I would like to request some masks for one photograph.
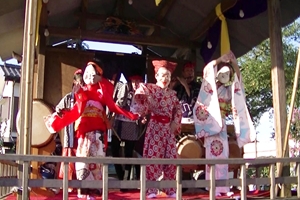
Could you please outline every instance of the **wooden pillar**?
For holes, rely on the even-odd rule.
[[[37,49],[37,63],[35,64],[34,77],[34,86],[33,97],[39,99],[43,99],[44,91],[44,76],[45,66],[46,46],[46,37],[44,33],[47,28],[47,20],[48,14],[47,7],[47,3],[43,3],[40,17],[39,26],[39,41]]]
[[[270,40],[271,56],[271,70],[272,80],[273,102],[274,112],[275,126],[276,150],[276,157],[288,157],[288,154],[284,153],[283,152],[285,134],[287,117],[286,108],[286,102],[285,79],[283,60],[282,35],[281,30],[281,21],[280,0],[268,0],[268,7],[269,29]],[[290,196],[290,186],[283,185],[281,192],[281,196],[286,197]],[[278,176],[289,176],[289,170],[290,170],[288,165],[284,165],[282,169],[282,175],[277,169]],[[278,170],[283,165],[277,164],[277,168]]]
[[[21,84],[20,106],[21,114],[21,122],[19,138],[19,145],[17,151],[18,154],[30,154],[31,141],[32,119],[32,100],[33,92],[32,88],[34,65],[35,31],[36,33],[37,11],[37,7],[38,3],[37,0],[27,1],[26,2],[25,21],[24,25],[23,48],[23,59],[22,63]],[[18,179],[24,180],[22,182],[24,185],[24,181],[28,180],[28,173],[22,173],[18,170]],[[18,200],[27,198],[28,194],[27,188],[23,188],[23,198],[18,194]]]

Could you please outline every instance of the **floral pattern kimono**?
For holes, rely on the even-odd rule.
[[[148,158],[168,158],[173,159],[177,158],[176,142],[175,135],[181,132],[181,121],[182,113],[180,104],[175,91],[168,88],[164,89],[154,84],[143,84],[136,90],[134,101],[133,112],[136,112],[142,115],[150,113],[151,115],[145,135],[145,139],[143,153],[143,157]],[[156,180],[163,174],[165,180],[175,180],[176,176],[176,165],[148,165],[146,168],[146,176],[147,180]],[[177,191],[173,188],[169,188],[164,191],[168,195],[172,195]],[[175,122],[177,126],[175,132],[171,132],[171,122]],[[157,190],[152,188],[147,190],[147,195],[152,193],[156,194]]]
[[[196,104],[194,108],[194,120],[196,133],[199,139],[200,138],[204,137],[204,146],[206,149],[206,159],[225,159],[229,157],[229,152],[227,130],[225,120],[225,116],[232,111],[234,124],[238,145],[241,148],[255,138],[255,130],[246,105],[245,96],[242,83],[235,73],[232,83],[225,85],[217,83],[216,84],[217,66],[210,62],[204,69],[204,74],[203,81]],[[221,165],[216,165],[215,175],[216,179],[228,179],[228,164]],[[229,192],[229,187],[216,187],[216,193],[225,193]],[[206,179],[209,179],[210,175],[209,167],[207,164],[206,169]]]

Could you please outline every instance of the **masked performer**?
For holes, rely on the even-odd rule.
[[[137,90],[134,97],[135,105],[134,109],[142,116],[148,113],[151,115],[145,135],[144,147],[143,152],[143,157],[148,158],[168,158],[173,159],[177,158],[176,143],[175,135],[180,133],[182,112],[179,101],[174,90],[169,89],[169,86],[171,78],[171,74],[176,67],[176,63],[172,63],[164,60],[154,61],[151,63],[154,65],[155,71],[156,84],[141,84]],[[155,181],[163,174],[165,180],[175,180],[176,170],[176,165],[165,165],[163,166],[158,164],[156,165],[150,165],[146,166],[146,176],[147,180]],[[147,190],[147,198],[155,198],[158,190],[152,188]],[[174,187],[164,190],[169,197],[175,198],[176,196]]]
[[[104,157],[107,146],[107,137],[106,133],[108,126],[108,121],[106,117],[104,106],[106,106],[113,112],[123,115],[132,120],[136,120],[138,116],[118,107],[114,102],[112,97],[113,93],[113,85],[106,79],[102,77],[103,71],[95,62],[89,62],[87,65],[83,75],[83,79],[86,86],[82,87],[78,85],[74,86],[73,92],[75,92],[76,102],[71,110],[63,112],[62,116],[59,116],[55,113],[46,120],[46,124],[50,132],[58,131],[71,123],[75,122],[75,129],[78,140],[78,145],[76,155],[78,157]],[[77,178],[79,180],[102,180],[102,168],[101,164],[97,163],[88,164],[86,163],[77,162],[75,165]],[[78,194],[78,198],[87,198],[85,195]]]
[[[228,137],[225,118],[232,112],[237,141],[240,148],[251,141],[251,136],[255,135],[255,131],[246,104],[244,91],[239,69],[236,59],[232,52],[228,53],[215,60],[210,62],[204,69],[204,75],[202,84],[198,98],[194,108],[194,116],[195,128],[198,138],[204,137],[204,146],[206,149],[206,159],[225,159],[229,157]],[[223,164],[221,165],[216,165],[215,173],[216,179],[228,179],[228,164]],[[229,191],[229,187],[216,187],[216,197],[225,194],[230,195]],[[208,164],[206,167],[206,179],[209,179],[210,175],[210,170]]]
[[[64,139],[62,156],[76,156],[77,141],[74,134],[74,123],[71,123],[71,124],[65,127],[63,137],[64,135]],[[72,108],[75,102],[75,96],[73,92],[69,93],[63,97],[56,107],[56,111],[57,113],[61,113],[67,110]],[[76,85],[83,85],[83,73],[81,69],[79,69],[74,73],[73,84],[72,88]],[[69,163],[69,171],[68,178],[69,180],[76,179],[75,167],[74,163]],[[63,178],[63,167],[62,163],[60,169],[59,174],[59,178]],[[71,190],[73,189],[69,188],[69,192],[73,191]]]

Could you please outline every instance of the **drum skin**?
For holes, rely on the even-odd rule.
[[[181,158],[201,158],[203,155],[203,151],[202,149],[203,145],[201,145],[194,135],[185,135],[187,136],[182,136],[179,140],[176,145],[177,149],[178,156]]]
[[[50,106],[49,106],[42,100],[35,99],[34,101],[33,99],[32,114],[32,125],[31,146],[34,147],[40,147],[44,146],[50,142],[53,138],[53,134],[50,134],[50,133],[47,129],[44,122],[44,117],[53,113],[53,111]],[[21,118],[20,120],[20,109],[17,115],[16,122],[16,125],[17,131],[20,135]]]

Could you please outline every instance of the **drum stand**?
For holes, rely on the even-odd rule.
[[[31,154],[34,155],[51,155],[52,152],[54,152],[56,145],[55,141],[53,140],[52,139],[49,143],[41,147],[31,147]],[[40,188],[31,188],[31,194],[39,196],[44,196],[51,197],[55,196],[55,195],[53,191],[43,187],[38,187]],[[39,172],[39,167],[42,163],[41,162],[33,161],[31,162],[32,170],[31,175],[31,179],[42,179],[42,178]]]

